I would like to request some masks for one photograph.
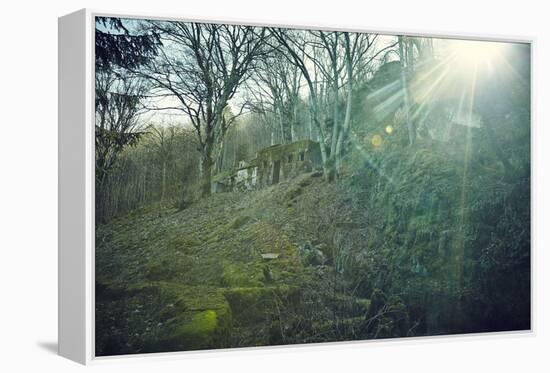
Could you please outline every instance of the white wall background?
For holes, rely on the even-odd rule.
[[[371,343],[198,354],[161,359],[111,361],[93,367],[93,371],[108,372],[130,371],[135,372],[165,371],[194,372],[312,372],[383,371],[462,372],[466,371],[517,372],[549,372],[550,330],[548,251],[550,217],[548,163],[550,156],[548,93],[550,62],[550,20],[543,1],[417,0],[305,0],[230,0],[171,1],[165,0],[86,1],[68,0],[51,2],[16,0],[3,2],[0,23],[0,290],[0,370],[4,372],[27,371],[73,372],[85,368],[55,355],[57,333],[57,17],[86,6],[100,10],[133,13],[149,12],[175,16],[225,19],[229,18],[265,22],[324,25],[380,30],[532,37],[536,38],[535,55],[533,138],[534,170],[533,216],[535,267],[535,334],[528,336],[503,336],[432,339],[418,341]]]

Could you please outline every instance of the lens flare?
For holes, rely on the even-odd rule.
[[[464,68],[473,68],[486,67],[490,70],[492,69],[494,61],[500,57],[506,44],[502,43],[483,41],[461,40],[447,40],[447,46],[454,59],[454,62]]]
[[[374,135],[371,140],[372,145],[374,145],[376,147],[380,146],[382,143],[382,138],[381,136],[377,134],[378,135]]]

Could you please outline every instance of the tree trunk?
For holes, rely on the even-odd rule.
[[[344,121],[342,128],[339,132],[338,139],[336,143],[335,154],[335,162],[337,176],[340,171],[341,167],[341,160],[343,144],[346,137],[348,133],[350,128],[351,118],[352,98],[353,90],[353,69],[351,52],[350,47],[349,34],[345,33],[344,35],[345,45],[346,64],[347,82],[347,94],[346,109]]]
[[[292,119],[290,114],[287,109],[281,108],[279,111],[279,116],[281,135],[281,144],[288,144],[293,141],[292,130]]]
[[[408,131],[409,145],[413,145],[415,141],[415,131],[412,122],[410,118],[410,103],[409,99],[407,79],[403,70],[402,72],[402,86],[404,97],[404,104],[405,118]]]
[[[201,169],[202,173],[201,177],[200,186],[201,197],[207,197],[211,195],[211,184],[212,168],[214,164],[212,157],[212,150],[213,140],[209,138],[203,147],[201,154]]]
[[[308,125],[308,138],[309,140],[313,140],[313,133],[312,124],[312,120],[311,116],[309,116]]]
[[[223,164],[225,156],[225,152],[224,139],[222,139],[219,146],[218,153],[215,164],[215,170],[216,174],[221,172],[223,168]]]
[[[339,100],[338,76],[336,72],[335,73],[333,85],[333,124],[331,140],[330,156],[332,159],[336,155],[335,151],[337,143],[339,133],[340,129],[339,124],[339,119],[338,102]]]
[[[162,185],[160,201],[161,207],[165,197],[166,179],[166,161],[163,161],[162,178]]]
[[[323,176],[325,180],[329,181],[331,174],[330,176],[331,167],[329,167],[329,158],[324,140],[321,124],[320,124],[316,114],[314,114],[314,120],[316,127],[318,131],[318,136],[322,162]]]
[[[290,123],[290,141],[293,142],[297,140],[296,132],[296,114],[294,109]]]
[[[324,138],[323,129],[318,116],[318,104],[317,97],[310,83],[310,92],[314,92],[310,98],[311,102],[310,110],[312,121],[317,129],[318,141],[320,148],[321,155],[322,161],[323,172],[323,176],[325,180],[329,180],[330,176],[330,172],[329,161],[326,146],[324,142]]]
[[[406,70],[412,68],[412,60],[409,59],[409,47],[407,44],[407,39],[403,40],[403,36],[399,36],[398,39],[400,55],[401,75],[401,80],[404,99],[404,103],[405,119],[408,131],[409,145],[413,144],[415,140],[415,134],[413,125],[410,119],[410,106],[406,73]]]

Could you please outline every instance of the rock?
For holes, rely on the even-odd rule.
[[[326,262],[326,258],[322,251],[316,248],[312,247],[311,243],[308,241],[301,247],[300,252],[302,260],[305,265],[318,266],[322,265]]]
[[[311,253],[311,264],[317,266],[322,265],[325,263],[326,259],[324,254],[319,249],[315,248],[314,248]]]

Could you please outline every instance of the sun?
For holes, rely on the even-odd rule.
[[[492,70],[495,61],[502,58],[502,54],[506,44],[504,43],[484,41],[466,40],[446,40],[447,47],[454,63],[464,69],[473,69],[485,68]]]

